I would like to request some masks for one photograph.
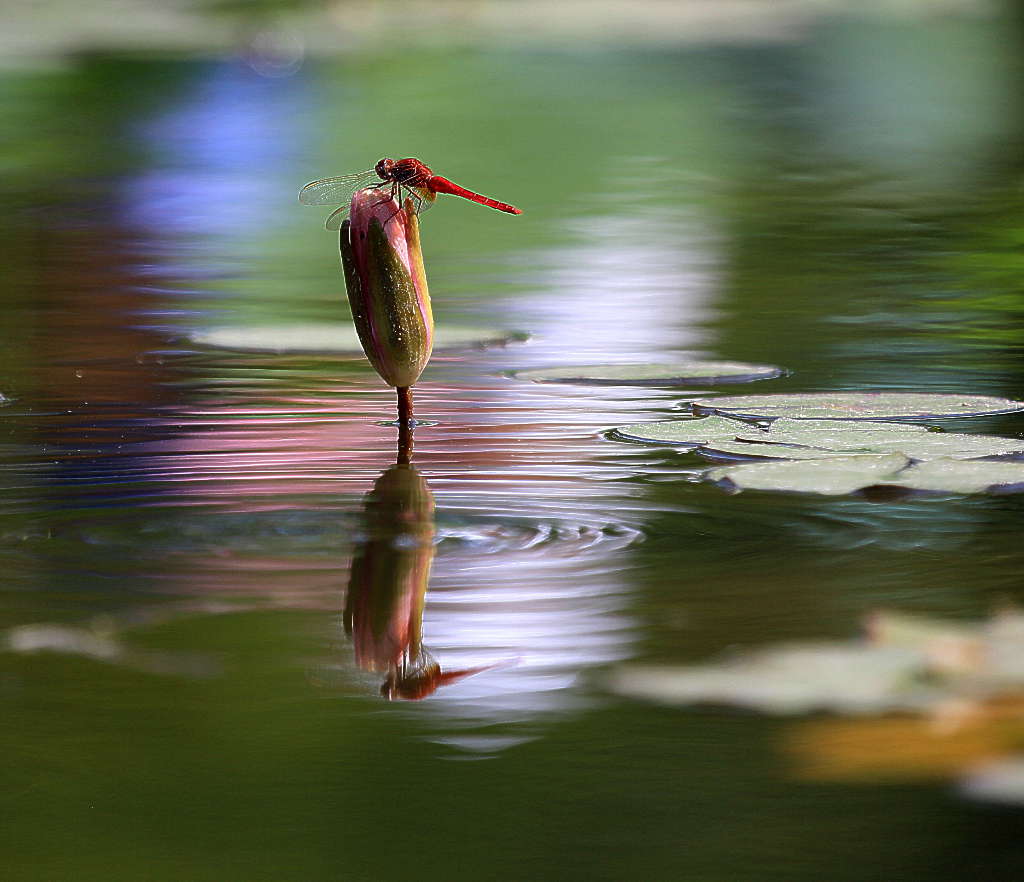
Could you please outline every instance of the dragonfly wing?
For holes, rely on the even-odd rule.
[[[299,192],[299,202],[306,205],[317,205],[340,204],[349,201],[353,192],[380,180],[374,171],[370,170],[362,173],[326,178],[308,183]]]
[[[349,214],[350,205],[347,203],[340,207],[328,216],[325,224],[326,230],[335,231],[339,230],[343,222]]]

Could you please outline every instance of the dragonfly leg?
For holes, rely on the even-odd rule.
[[[424,198],[414,191],[408,191],[410,197],[415,203],[415,212],[418,216],[423,208]]]

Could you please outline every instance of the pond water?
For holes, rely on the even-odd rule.
[[[607,439],[614,426],[672,417],[690,390],[523,383],[508,372],[557,365],[666,360],[681,355],[785,365],[791,376],[717,391],[909,390],[1024,397],[1022,281],[1024,101],[1015,81],[1019,34],[1000,24],[822,28],[799,43],[654,52],[413,52],[308,64],[289,77],[264,77],[240,60],[178,61],[83,55],[63,68],[0,74],[3,344],[0,358],[0,702],[0,833],[7,879],[572,879],[807,880],[1023,878],[1020,812],[964,801],[949,779],[819,780],[798,774],[786,745],[795,721],[713,708],[663,708],[611,695],[607,674],[625,662],[692,664],[739,647],[856,636],[866,615],[882,607],[971,621],[1023,598],[1020,496],[942,496],[887,501],[726,492],[695,480],[707,463],[696,455]],[[524,208],[522,218],[443,198],[423,219],[424,251],[438,325],[525,332],[530,340],[438,350],[418,386],[414,465],[395,470],[394,397],[361,358],[324,354],[232,351],[190,342],[201,331],[346,321],[336,236],[294,198],[307,179],[368,168],[381,154],[419,156],[452,179]],[[385,671],[371,669],[387,626],[421,643],[443,672],[468,672],[417,703],[384,701]],[[1020,416],[970,420],[970,429],[1020,437]]]

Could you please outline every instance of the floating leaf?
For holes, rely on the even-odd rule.
[[[705,474],[706,478],[736,490],[765,490],[840,495],[874,487],[891,487],[914,491],[950,493],[1015,492],[1024,491],[1024,462],[967,461],[954,459],[940,459],[912,464],[903,453],[845,455],[811,450],[809,458],[746,463],[709,469]],[[713,442],[723,448],[737,446],[724,442]]]
[[[884,483],[912,490],[952,493],[1010,492],[1024,490],[1024,462],[969,461],[937,459],[932,461],[915,464]]]
[[[726,441],[713,440],[706,445],[708,453],[736,456],[788,459],[819,459],[838,453],[901,453],[914,460],[927,460],[939,458],[968,459],[1024,453],[1024,440],[971,434],[930,432],[923,426],[877,421],[801,420],[781,418],[766,428],[755,428]]]
[[[917,424],[888,421],[858,421],[831,419],[797,419],[786,417],[780,417],[764,428],[774,436],[786,435],[785,443],[796,443],[809,444],[818,443],[823,437],[828,444],[830,438],[837,436],[843,437],[858,433],[870,434],[878,432],[919,434],[932,432],[929,427]]]
[[[902,454],[873,454],[842,456],[830,454],[827,458],[816,460],[791,460],[742,464],[711,469],[704,477],[736,490],[765,490],[812,493],[823,495],[844,495],[879,483],[894,475],[910,463]]]
[[[777,647],[746,654],[715,664],[675,668],[638,666],[626,666],[613,673],[609,686],[615,693],[672,705],[715,704],[737,706],[775,714],[801,714],[824,710],[845,713],[861,713],[925,707],[935,698],[934,691],[925,684],[926,662],[917,652],[897,647],[873,647],[856,644],[823,643]]]
[[[759,460],[828,460],[840,455],[859,455],[871,453],[867,450],[851,449],[840,454],[833,450],[770,443],[766,441],[762,442],[752,442],[747,439],[713,439],[706,444],[700,446],[698,452],[712,459]]]
[[[1024,453],[1024,440],[958,433],[930,433],[923,436],[917,436],[911,439],[878,439],[865,447],[875,452],[899,452],[915,460],[933,460],[942,458],[967,460]]]
[[[717,416],[702,418],[640,423],[617,427],[611,433],[612,437],[627,440],[693,448],[717,439],[727,440],[732,439],[745,432],[758,429],[749,423],[733,418]]]
[[[701,452],[709,454],[723,454],[728,456],[785,459],[811,459],[832,457],[839,449],[848,452],[888,452],[869,449],[874,438],[898,439],[929,433],[928,427],[917,424],[873,421],[826,420],[822,419],[806,420],[780,417],[768,425],[753,426],[742,422],[743,430],[731,438],[712,438]]]
[[[922,653],[936,671],[946,674],[972,673],[991,665],[990,653],[996,643],[1002,645],[1006,640],[1000,636],[1001,629],[993,624],[984,629],[974,623],[951,622],[926,616],[879,610],[867,619],[866,634],[869,644],[877,646],[895,646],[912,649]],[[1015,646],[1024,646],[1014,633]],[[1012,613],[1009,618],[1021,620],[1021,616]],[[1020,678],[1024,682],[1024,670]]]
[[[608,685],[617,693],[670,705],[721,704],[775,714],[814,716],[789,729],[785,737],[796,775],[817,780],[924,780],[961,775],[961,790],[969,797],[1024,806],[1024,756],[1019,755],[1024,723],[1024,613],[1008,608],[985,622],[949,622],[918,615],[882,611],[871,616],[863,640],[781,645],[737,653],[707,664],[678,667],[624,666],[613,672]],[[855,719],[827,719],[816,715],[823,711]]]
[[[690,401],[689,406],[696,415],[718,414],[750,419],[774,419],[780,417],[799,419],[867,420],[929,419],[965,417],[1014,412],[1024,409],[1024,402],[991,396],[925,393],[865,392],[849,393],[848,392],[734,396]]]
[[[934,715],[951,712],[953,703],[985,712],[992,720],[1005,720],[1017,726],[1024,718],[1024,701],[1020,698],[1024,680],[1024,614],[1011,608],[982,623],[960,623],[890,612],[876,613],[869,621],[864,640],[781,645],[739,653],[709,664],[678,667],[623,666],[615,674],[611,685],[615,692],[671,704],[722,703],[775,713],[800,714],[823,710],[854,714],[900,710]]]
[[[981,765],[960,780],[960,790],[964,795],[981,801],[1013,805],[1024,805],[1024,757],[1017,756]]]
[[[925,654],[936,671],[943,673],[970,674],[980,676],[988,686],[1024,686],[1024,613],[1011,608],[1000,611],[984,623],[951,622],[922,615],[880,611],[868,618],[866,630],[868,641],[873,645],[898,646],[915,649]]]
[[[219,348],[250,352],[349,354],[362,355],[363,351],[354,326],[350,323],[314,323],[310,324],[229,327],[197,332],[190,336],[191,342]],[[529,335],[519,332],[481,328],[438,325],[435,332],[434,349],[480,347],[524,341]]]
[[[517,378],[542,383],[573,383],[599,385],[636,385],[640,386],[709,385],[746,382],[779,377],[788,372],[778,366],[728,362],[685,360],[670,363],[652,364],[613,364],[557,367],[519,371],[514,374]]]

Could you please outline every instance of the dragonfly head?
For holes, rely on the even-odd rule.
[[[395,160],[388,158],[381,158],[375,166],[375,171],[382,180],[390,180],[392,175],[392,171],[395,164]]]

